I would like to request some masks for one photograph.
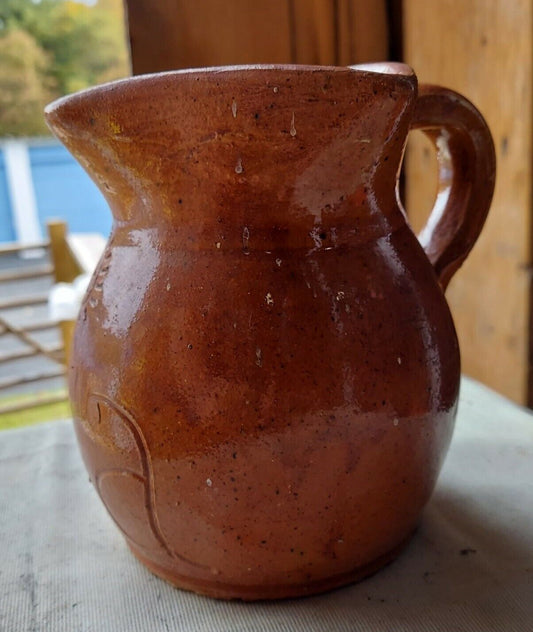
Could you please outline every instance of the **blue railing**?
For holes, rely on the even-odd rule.
[[[42,238],[46,235],[45,225],[48,218],[60,218],[66,220],[71,232],[97,232],[106,237],[111,229],[111,216],[108,206],[99,190],[77,162],[71,156],[63,146],[53,139],[27,139],[16,142],[22,145],[27,152],[31,175],[28,182],[23,176],[14,184],[12,170],[10,179],[7,175],[9,152],[6,147],[15,141],[0,141],[0,241],[17,241],[21,238],[17,233],[17,223],[14,216],[16,212],[31,215],[29,219],[35,221],[40,228]],[[32,187],[35,204],[29,204],[35,208],[16,209],[14,201],[15,197],[11,189],[15,186]]]

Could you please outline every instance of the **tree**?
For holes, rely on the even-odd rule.
[[[47,129],[42,114],[43,108],[52,96],[52,91],[48,87],[48,81],[46,75],[47,54],[30,34],[20,29],[10,29],[0,40],[0,136],[13,135],[37,135],[46,133]]]
[[[114,14],[102,7],[100,3],[90,6],[69,0],[62,1],[54,0],[43,1],[40,6],[41,10],[46,6],[46,18],[34,23],[31,27],[33,33],[42,46],[51,56],[54,61],[49,70],[56,82],[60,94],[66,94],[106,80],[127,74],[126,51],[125,44],[122,40],[123,32],[122,19],[119,23]]]
[[[102,82],[125,76],[129,73],[121,0],[99,0],[92,5],[69,0],[0,0],[0,48],[9,63],[0,71],[1,81],[0,90],[7,90],[8,95],[0,99],[0,134],[27,135],[43,132],[42,107],[46,101]],[[26,113],[15,126],[7,109],[7,103],[17,103]],[[24,48],[20,49],[21,33],[26,36],[22,44]],[[19,60],[19,65],[13,57],[24,58],[27,54],[29,59]],[[25,71],[21,73],[20,64],[24,65]]]

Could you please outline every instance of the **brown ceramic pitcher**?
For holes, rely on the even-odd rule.
[[[107,199],[114,215],[113,231],[80,311],[71,358],[70,387],[75,425],[83,457],[99,495],[136,556],[155,573],[180,587],[218,597],[251,599],[296,596],[322,591],[362,578],[392,559],[410,536],[431,493],[451,437],[458,397],[460,364],[457,339],[443,290],[474,244],[486,217],[494,185],[494,152],[490,134],[479,112],[460,95],[442,88],[418,85],[412,70],[398,63],[349,68],[286,66],[236,67],[166,73],[115,82],[62,99],[47,108],[47,123],[90,174]],[[440,190],[421,245],[408,226],[397,195],[397,179],[408,131],[420,128],[435,140],[440,166]]]

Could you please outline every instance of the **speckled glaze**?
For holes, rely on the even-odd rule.
[[[390,64],[357,68],[287,67],[242,67],[186,71],[141,77],[102,86],[58,101],[47,108],[48,124],[95,180],[109,202],[115,219],[111,236],[81,308],[70,365],[70,393],[81,452],[100,497],[137,557],[157,574],[180,587],[217,597],[251,599],[288,597],[320,592],[366,576],[393,558],[414,529],[435,484],[452,432],[458,396],[460,365],[458,342],[442,290],[477,238],[489,206],[494,180],[494,155],[490,135],[479,113],[460,95],[432,86],[417,90],[416,77],[407,66]],[[408,131],[417,126],[436,139],[441,165],[441,192],[421,246],[409,227],[396,196],[396,181]]]

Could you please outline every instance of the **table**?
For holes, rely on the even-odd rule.
[[[476,383],[464,378],[456,430],[449,453],[434,494],[423,515],[419,529],[403,554],[393,564],[361,583],[320,596],[269,603],[222,602],[176,590],[149,573],[133,557],[93,491],[80,458],[70,421],[56,422],[0,433],[0,514],[2,527],[0,542],[0,631],[5,632],[57,632],[262,631],[275,632],[296,631],[493,632],[533,632],[533,415]]]

